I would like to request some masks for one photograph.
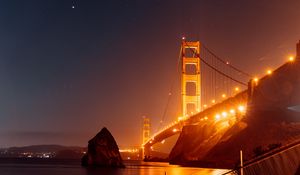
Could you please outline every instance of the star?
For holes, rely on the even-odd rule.
[[[72,6],[72,9],[76,8],[74,7],[76,6]]]

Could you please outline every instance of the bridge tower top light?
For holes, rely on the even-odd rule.
[[[193,42],[187,41],[184,39],[182,40],[181,49],[182,72],[181,81],[181,96],[182,112],[182,116],[186,116],[190,115],[194,113],[200,112],[201,108],[201,90],[200,67],[200,43],[199,41]]]

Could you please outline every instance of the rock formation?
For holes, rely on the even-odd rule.
[[[107,128],[104,127],[97,135],[88,142],[88,149],[87,153],[83,156],[81,162],[83,167],[84,166],[88,166],[105,167],[113,167],[118,168],[125,167],[122,160],[119,150],[119,149],[115,140]]]

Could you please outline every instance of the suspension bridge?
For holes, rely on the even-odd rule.
[[[287,63],[275,70],[268,70],[265,76],[260,78],[251,75],[236,67],[226,60],[219,57],[205,46],[198,41],[194,42],[186,41],[184,37],[181,43],[180,54],[178,61],[181,77],[181,106],[181,115],[176,117],[177,119],[162,128],[162,123],[166,116],[166,108],[164,111],[159,127],[158,131],[151,135],[150,128],[150,119],[144,116],[143,131],[143,143],[140,151],[135,150],[142,153],[140,157],[146,158],[151,158],[154,144],[163,143],[167,139],[182,132],[184,127],[193,125],[200,126],[206,126],[215,128],[223,132],[243,119],[249,109],[254,108],[253,98],[255,89],[261,84],[268,84],[268,78],[277,72],[279,78],[288,75],[282,75],[288,73],[278,73],[283,70],[290,69],[288,65],[295,61],[299,67],[300,47],[300,41],[297,45],[297,54],[296,58],[290,57]],[[293,163],[293,171],[299,166],[299,162],[298,158],[289,157],[284,156],[292,152],[299,153],[299,139],[289,145],[284,145],[276,152],[261,158],[251,160],[246,163],[245,170],[252,172],[258,167],[266,162],[270,163],[274,159],[282,160],[282,156],[287,159],[286,163],[292,159]],[[297,73],[298,68],[294,67],[291,72]],[[168,98],[167,108],[170,99]],[[296,104],[300,101],[296,99]],[[265,103],[261,106],[267,106]],[[171,96],[172,92],[170,92],[169,97]],[[230,172],[237,172],[235,170]]]
[[[143,152],[145,157],[151,156],[151,151],[156,143],[162,142],[166,139],[172,136],[180,133],[184,125],[195,125],[203,123],[209,123],[218,121],[222,121],[233,124],[245,114],[247,106],[247,102],[249,95],[248,86],[255,86],[258,82],[258,78],[254,77],[238,68],[234,66],[229,62],[219,57],[205,46],[198,41],[195,42],[187,41],[183,38],[181,43],[180,54],[178,61],[181,73],[181,115],[177,117],[177,120],[162,128],[157,132],[150,136],[149,120],[144,122],[143,133]],[[166,114],[164,113],[161,121],[163,121]]]

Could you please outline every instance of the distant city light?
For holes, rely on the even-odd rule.
[[[267,74],[270,75],[272,74],[272,70],[267,70]]]
[[[226,94],[222,94],[222,98],[226,98]]]
[[[179,131],[175,128],[171,131],[175,132]]]
[[[139,151],[138,149],[119,149],[119,152],[124,152],[135,153]]]
[[[235,87],[235,90],[236,92],[240,90],[239,87]]]
[[[214,104],[216,101],[213,99],[211,102]]]
[[[292,56],[290,56],[289,59],[290,62],[293,62],[294,61],[294,57]]]

